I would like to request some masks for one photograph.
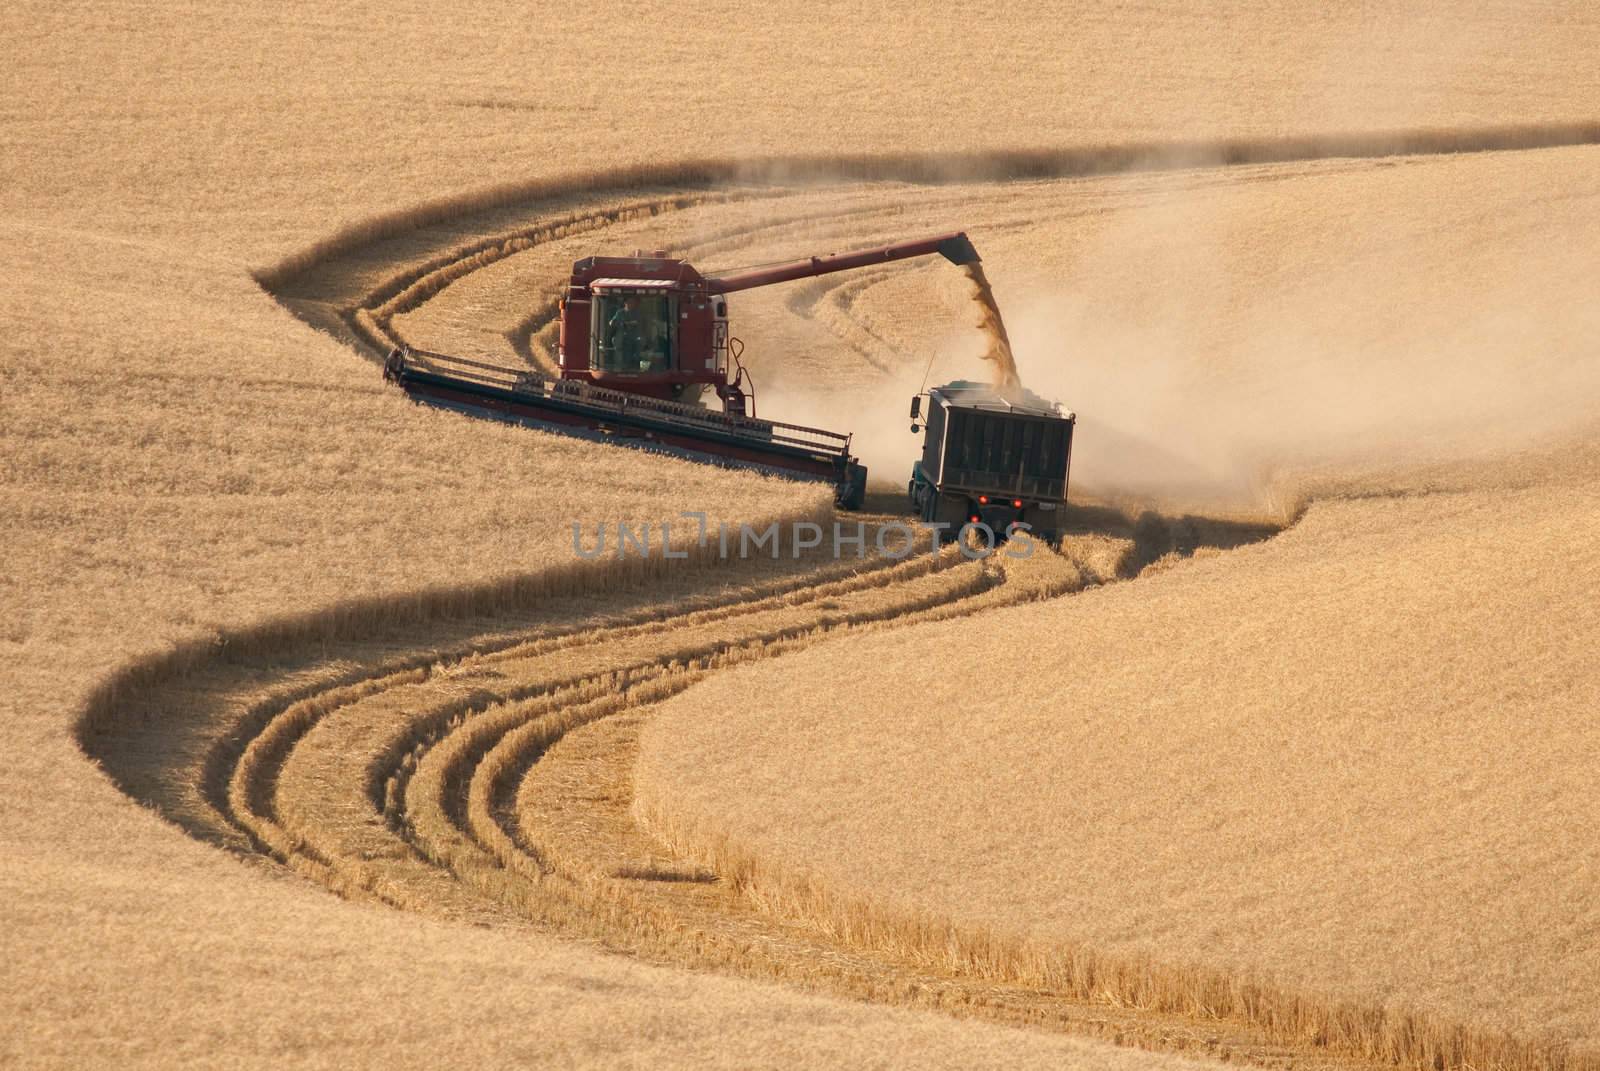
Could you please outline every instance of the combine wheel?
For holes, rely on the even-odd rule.
[[[848,467],[845,480],[836,490],[836,503],[842,509],[854,511],[862,508],[865,498],[867,471],[863,465],[852,463]]]

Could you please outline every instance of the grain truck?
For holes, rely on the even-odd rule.
[[[913,510],[924,522],[950,526],[941,533],[949,539],[966,524],[984,524],[1002,538],[1013,523],[1027,524],[1032,536],[1049,541],[1058,539],[1063,524],[1075,414],[1022,388],[1003,389],[970,381],[955,381],[911,398],[911,432],[924,432],[922,455],[915,461],[908,488]]]

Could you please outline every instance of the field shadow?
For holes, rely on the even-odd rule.
[[[1064,536],[1098,536],[1129,540],[1134,548],[1122,561],[1117,574],[1119,579],[1133,579],[1155,562],[1169,558],[1189,558],[1202,549],[1227,550],[1264,541],[1284,530],[1284,526],[1264,521],[1244,520],[1190,513],[1164,513],[1148,508],[1133,512],[1112,506],[1092,504],[1072,505],[1068,507]]]
[[[1119,580],[1133,579],[1160,559],[1192,557],[1200,549],[1223,551],[1265,541],[1285,530],[1288,525],[1265,520],[1211,515],[1184,511],[1166,512],[1147,506],[1131,509],[1106,502],[1068,502],[1061,534],[1064,539],[1098,538],[1128,542],[1133,549],[1122,558],[1114,576]],[[895,521],[916,526],[906,492],[883,486],[868,489],[860,513],[876,523]]]

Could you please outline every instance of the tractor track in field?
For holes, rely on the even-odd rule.
[[[145,697],[114,727],[86,741],[119,784],[198,837],[286,867],[347,897],[509,930],[532,926],[667,965],[723,971],[861,999],[916,1005],[1013,1024],[1071,1031],[1149,1048],[1224,1056],[1268,1067],[1353,1066],[1350,1060],[1273,1040],[1246,1024],[1177,1016],[1081,999],[931,964],[900,948],[841,939],[819,922],[769,911],[738,879],[677,856],[633,821],[631,773],[639,729],[655,705],[711,674],[862,631],[892,628],[1070,593],[1131,575],[1162,555],[1254,541],[1265,531],[1199,520],[1125,522],[1086,511],[1085,523],[1056,551],[1041,548],[1027,558],[969,560],[954,548],[849,564],[819,563],[679,603],[618,605],[609,624],[577,629],[561,623],[570,606],[552,605],[537,622],[459,621],[457,635],[478,634],[463,646],[439,645],[438,631],[225,661]]]
[[[672,966],[724,971],[862,999],[905,1004],[1277,1068],[1372,1066],[1375,1062],[1309,1037],[1283,1037],[1256,1023],[1128,1006],[1109,993],[1086,999],[937,965],[895,945],[837,937],[823,921],[779,913],[744,887],[738,874],[719,874],[672,852],[633,821],[631,762],[651,706],[716,672],[861,632],[968,614],[1134,577],[1162,557],[1258,541],[1275,527],[1079,508],[1061,549],[1020,560],[968,561],[952,550],[907,559],[688,568],[648,589],[548,600],[525,612],[398,625],[344,640],[282,644],[262,654],[222,652],[118,697],[114,714],[83,730],[83,746],[124,789],[197,838],[312,879],[343,896],[515,931],[532,926]],[[806,204],[802,187],[753,182],[733,188],[635,185],[596,196],[573,190],[452,213],[380,234],[273,280],[273,294],[305,320],[374,354],[409,336],[406,319],[462,283],[525,254],[551,253],[552,262],[527,277],[556,282],[566,245],[675,213],[760,201],[771,209],[759,234],[767,238],[885,212],[867,196],[843,207]],[[463,355],[547,364],[554,305],[531,300],[465,347]],[[788,304],[795,315],[850,319],[856,296],[887,274],[806,289]],[[745,226],[700,231],[686,255],[726,260],[759,236]],[[869,324],[844,344],[881,374],[875,354],[894,351],[895,341]],[[1007,229],[1031,222],[1012,211],[992,222]],[[1220,181],[1214,169],[1196,171],[1195,182]],[[1324,166],[1379,166],[1364,158]],[[842,198],[867,187],[838,183]]]

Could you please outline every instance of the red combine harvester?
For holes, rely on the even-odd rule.
[[[706,275],[663,252],[631,257],[589,257],[576,262],[560,308],[559,376],[553,379],[535,372],[404,347],[389,352],[384,375],[419,401],[481,416],[623,444],[666,451],[698,460],[832,483],[840,506],[858,509],[865,492],[866,470],[850,454],[851,435],[756,418],[753,382],[740,361],[743,345],[729,333],[727,293],[936,253],[960,266],[980,260],[965,233],[956,233],[720,275]],[[695,404],[708,386],[721,401],[720,411]]]

